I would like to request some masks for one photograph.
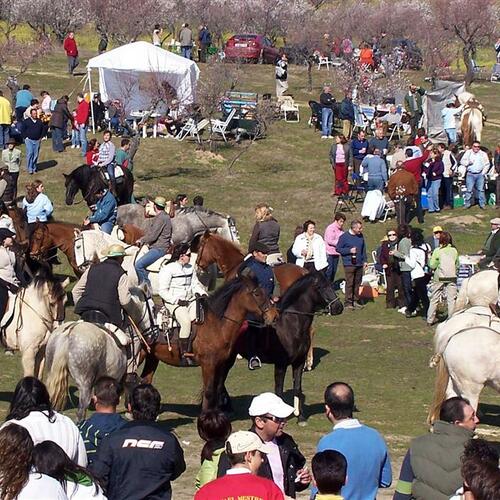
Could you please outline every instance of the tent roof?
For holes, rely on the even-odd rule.
[[[117,48],[90,59],[87,66],[87,69],[100,68],[118,71],[155,72],[186,73],[193,65],[197,68],[196,64],[192,61],[144,41],[138,41]]]

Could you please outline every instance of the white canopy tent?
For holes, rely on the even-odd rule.
[[[97,69],[99,73],[99,91],[103,102],[115,99],[120,100],[124,105],[128,113],[135,111],[150,110],[152,102],[157,101],[158,88],[166,83],[175,90],[180,106],[183,107],[194,102],[197,82],[199,75],[199,69],[194,62],[143,41],[139,41],[125,45],[104,53],[89,60],[87,67],[89,92],[92,96],[92,84],[91,75],[92,69]],[[165,105],[159,104],[154,111],[160,112],[164,111]]]

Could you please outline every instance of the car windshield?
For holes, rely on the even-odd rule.
[[[236,35],[232,38],[236,41],[244,41],[255,40],[257,37],[253,35]]]

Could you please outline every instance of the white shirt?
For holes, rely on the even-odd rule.
[[[468,172],[474,174],[478,174],[482,173],[484,175],[487,173],[490,167],[490,162],[488,156],[484,151],[480,150],[475,152],[471,149],[465,152],[461,160],[461,165],[465,166]]]
[[[333,430],[342,429],[349,429],[358,428],[362,426],[358,419],[352,418],[345,418],[347,419],[343,419],[336,424],[334,425]]]
[[[280,489],[284,494],[284,475],[283,466],[282,462],[279,448],[275,440],[264,443],[268,446],[270,450],[267,456],[268,461],[272,472],[272,477],[274,482]]]
[[[0,278],[9,283],[18,285],[18,280],[16,275],[14,265],[15,267],[16,258],[15,254],[10,250],[2,245],[0,245]]]
[[[206,295],[206,291],[202,284],[198,280],[194,267],[190,264],[183,265],[178,262],[173,262],[161,267],[159,274],[159,296],[166,302],[172,304],[177,304],[179,300],[188,301],[192,300],[197,293],[201,295]]]
[[[68,457],[82,467],[87,467],[87,456],[83,440],[78,429],[71,419],[61,414],[55,412],[53,417],[50,421],[46,412],[36,411],[32,411],[29,415],[20,420],[10,420],[4,423],[0,429],[12,423],[19,425],[27,429],[35,445],[46,440],[52,441],[59,445],[66,453]]]
[[[426,262],[426,252],[423,248],[415,247],[410,248],[409,255],[405,259],[405,263],[411,267],[411,280],[423,277],[425,274],[424,269]]]
[[[328,265],[326,254],[326,247],[323,239],[318,233],[314,233],[311,244],[312,246],[312,252],[315,268],[315,269],[319,271],[327,267]],[[307,250],[308,240],[306,234],[302,233],[296,237],[292,248],[292,252],[297,259],[295,264],[303,268],[305,262],[305,258],[302,254],[302,250]]]
[[[20,493],[16,498],[16,500],[68,500],[68,498],[59,482],[51,477],[46,475],[35,472],[30,472],[28,482],[24,487]]]
[[[105,496],[101,487],[97,485],[97,493],[96,490],[96,483],[89,486],[75,483],[71,481],[66,481],[66,494],[69,500],[107,500],[107,497]]]

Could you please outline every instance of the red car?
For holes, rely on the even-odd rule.
[[[274,64],[280,55],[279,50],[273,46],[272,42],[266,36],[252,34],[233,35],[226,43],[224,50],[225,56],[227,60],[239,60],[257,63],[258,62],[263,63]]]

